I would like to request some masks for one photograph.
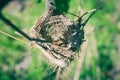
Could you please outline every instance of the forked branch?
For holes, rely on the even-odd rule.
[[[76,16],[76,17],[78,17],[78,20],[76,21],[76,23],[75,23],[76,25],[80,25],[80,28],[83,29],[91,17],[92,17],[98,10],[102,9],[102,7],[99,8],[97,9],[94,9],[84,13],[83,15],[81,15],[81,17],[79,17],[73,14],[72,15]],[[85,17],[88,13],[91,13],[89,16],[84,22],[82,22],[84,16]],[[71,14],[71,13],[70,14]]]

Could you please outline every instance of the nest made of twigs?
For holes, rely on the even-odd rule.
[[[83,41],[84,35],[84,31],[82,30],[80,30],[80,25],[75,25],[73,21],[72,21],[67,17],[65,16],[61,13],[56,13],[56,11],[49,11],[46,13],[36,21],[33,27],[33,31],[32,33],[34,38],[40,39],[46,41],[42,43],[43,42],[37,42],[35,43],[36,45],[50,61],[51,62],[57,65],[57,66],[64,67],[68,65],[73,59],[74,61],[75,54],[76,56],[76,51],[80,49],[79,48]]]

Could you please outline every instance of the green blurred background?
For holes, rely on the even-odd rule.
[[[83,43],[83,47],[79,58],[72,62],[72,65],[68,68],[67,69],[61,77],[62,80],[115,80],[120,80],[120,1],[118,0],[55,0],[57,7],[58,8],[65,13],[65,15],[69,17],[71,20],[75,20],[78,18],[67,13],[68,11],[75,14],[80,16],[80,15],[86,11],[88,11],[95,8],[103,7],[103,9],[97,12],[90,20],[86,26],[85,29],[86,42]],[[40,51],[40,50],[30,45],[30,43],[27,44],[20,42],[1,33],[0,34],[0,80],[54,80],[56,72],[53,70],[54,66],[50,64],[49,63],[49,62]],[[10,1],[10,3],[5,6],[2,10],[2,12],[8,19],[22,30],[28,34],[30,34],[30,30],[32,26],[37,19],[44,14],[45,8],[45,0],[13,0],[15,1]],[[16,32],[7,25],[0,19],[0,30],[16,37],[23,41],[26,41],[23,37]],[[76,78],[78,74],[79,78],[76,79]],[[0,5],[2,4],[1,2]]]

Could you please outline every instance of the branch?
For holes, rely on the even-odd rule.
[[[56,79],[54,80],[60,80],[60,77],[62,69],[61,67],[58,67],[58,70],[56,75]]]
[[[5,17],[4,16],[0,11],[0,19],[6,24],[10,26],[8,27],[10,27],[19,33],[28,40],[31,41],[46,42],[44,41],[39,39],[33,38],[32,38],[26,34],[26,33],[22,31],[15,25],[11,22],[10,21],[10,20]]]
[[[78,25],[80,25],[80,27],[82,30],[92,16],[99,10],[103,8],[101,6],[100,8],[91,10],[87,12],[86,12],[80,17],[78,17],[78,19],[75,24]],[[85,16],[89,13],[91,13],[87,19],[82,23],[81,22],[84,16]],[[76,14],[75,16],[77,17]]]
[[[86,14],[91,13],[89,17],[82,23],[83,28],[84,27],[92,16],[99,10],[103,8],[101,6],[100,8],[91,10],[87,12],[86,12],[80,17],[83,18]]]
[[[55,4],[53,0],[46,0],[46,11],[48,11],[56,9],[56,8]]]

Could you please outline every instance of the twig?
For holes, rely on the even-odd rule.
[[[7,19],[0,11],[0,19],[5,23],[8,25],[10,26],[8,27],[10,27],[19,33],[23,36],[28,40],[31,41],[44,42],[45,42],[45,41],[35,38],[33,38],[29,37],[26,33],[22,31],[15,25],[11,22],[9,21],[11,20]]]
[[[70,12],[65,12],[76,17],[81,18],[79,16]]]
[[[53,0],[46,0],[46,11],[50,11],[51,10],[56,9],[56,8],[55,4]]]
[[[22,40],[11,35],[5,32],[1,31],[0,32],[1,33],[7,36],[19,41],[23,43],[28,44],[28,43]]]
[[[74,76],[73,80],[79,80],[80,75],[82,67],[82,65],[84,61],[85,56],[86,54],[85,53],[87,48],[88,42],[87,41],[83,43],[81,49],[82,47],[81,52],[82,56],[81,54],[82,57],[79,58],[77,64]]]
[[[81,20],[86,14],[91,13],[89,17],[82,23],[83,28],[84,27],[92,16],[99,10],[103,8],[101,6],[100,8],[91,10],[87,12],[86,12],[81,16]]]
[[[56,75],[56,79],[54,80],[60,80],[60,75],[62,70],[61,67],[59,67]]]
[[[78,17],[78,20],[76,21],[77,25],[80,25],[80,27],[82,30],[92,16],[99,10],[103,8],[101,6],[100,8],[91,10],[87,12],[85,12],[85,13],[80,16],[82,17]],[[87,19],[82,23],[83,17],[89,13],[91,13]],[[75,14],[74,16],[76,16]]]

